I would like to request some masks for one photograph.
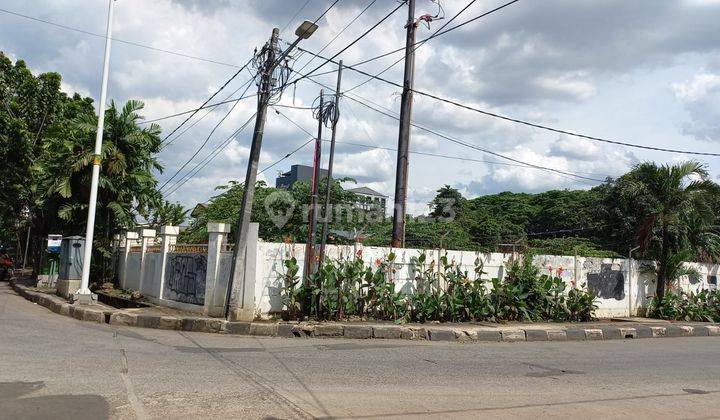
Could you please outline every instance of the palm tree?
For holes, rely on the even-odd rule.
[[[162,169],[155,156],[160,150],[160,127],[155,124],[143,127],[139,125],[143,118],[139,113],[144,107],[143,102],[130,100],[120,110],[112,102],[104,115],[106,122],[101,156],[102,162],[98,193],[96,240],[94,246],[105,257],[109,257],[109,247],[112,236],[121,230],[135,227],[135,216],[147,214],[149,208],[161,201],[161,195],[156,188],[157,183],[153,171]],[[97,121],[97,117],[90,113],[81,113],[68,124],[63,125],[49,135],[43,146],[43,153],[34,166],[41,187],[46,217],[59,219],[57,225],[64,231],[77,233],[82,231],[86,218]]]
[[[713,194],[720,192],[720,187],[709,179],[709,174],[703,164],[693,161],[683,163],[659,166],[654,163],[641,163],[620,179],[627,199],[634,201],[643,209],[639,227],[636,231],[636,241],[646,255],[657,260],[657,284],[656,297],[660,303],[663,299],[668,282],[675,280],[683,271],[679,269],[679,259],[694,259],[715,260],[720,254],[720,237],[717,233]]]

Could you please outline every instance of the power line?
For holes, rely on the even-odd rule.
[[[234,64],[187,54],[146,45],[136,42],[119,39],[115,38],[111,38],[113,42],[121,43],[154,51],[160,52],[195,60],[221,65],[231,67],[239,68],[240,66]],[[81,29],[61,24],[16,12],[0,8],[0,12],[15,16],[67,30],[80,33],[87,35],[104,39],[107,37],[104,35]]]
[[[288,21],[281,30],[281,32],[285,31],[287,28],[297,17],[305,8],[311,0],[306,0],[304,3]]]
[[[441,32],[439,31],[424,39],[414,43],[413,46],[419,46],[432,39],[452,31],[468,24],[486,16],[500,10],[513,4],[521,0],[514,0],[483,13],[462,23]],[[401,47],[396,49],[357,63],[353,64],[353,66],[358,66],[399,52],[404,51],[405,47]],[[465,10],[469,5],[462,10],[458,14]],[[440,28],[441,29],[448,25],[447,24]]]
[[[215,108],[221,105],[235,102],[236,101],[252,97],[257,96],[257,93],[253,93],[239,98],[230,99],[229,100],[230,96],[226,97],[226,100],[221,101],[185,111],[180,112],[157,118],[140,122],[138,124],[147,124],[164,120],[188,114],[197,111],[210,108]]]
[[[358,14],[341,30],[329,41],[321,48],[320,53],[326,49],[329,46],[356,21],[371,7],[377,2],[377,0],[373,0]],[[312,55],[311,59],[306,62],[297,72],[302,72],[316,57]],[[331,72],[335,72],[338,70],[334,70]]]
[[[563,171],[556,169],[533,164],[509,157],[480,147],[473,144],[462,141],[439,132],[422,126],[416,123],[411,123],[411,125],[434,135],[467,147],[475,149],[500,158],[531,167],[534,167],[559,174],[561,176],[565,175],[586,180],[600,182],[606,182],[603,180],[582,176],[571,172]],[[344,96],[374,111],[378,112],[395,120],[399,120],[398,116],[392,114],[373,107],[358,99],[354,98],[349,94]],[[310,77],[307,78],[309,80],[325,88],[332,90],[332,89],[321,83],[314,80]],[[364,98],[362,99],[372,103],[372,101]]]
[[[226,120],[235,108],[239,102],[239,99],[230,108],[223,118],[219,120],[210,132],[203,143],[200,146],[174,174],[159,188],[161,190],[173,179],[196,157],[209,141],[212,136],[220,125]],[[249,89],[250,85],[249,83],[245,90],[241,96]]]
[[[606,182],[603,180],[583,176],[572,172],[562,171],[557,169],[540,166],[514,159],[494,152],[490,152],[469,143],[465,143],[459,140],[453,139],[440,133],[433,132],[431,133],[457,143],[458,142],[467,147],[471,147],[484,152],[492,154],[499,157],[513,161],[516,165],[500,162],[487,161],[469,158],[465,158],[424,152],[411,151],[410,153],[431,156],[468,161],[474,161],[483,163],[496,164],[508,166],[516,166],[554,172],[563,177],[572,177],[588,181]],[[397,151],[397,149],[379,146],[361,144],[341,141],[336,142],[363,147],[382,149],[392,151]],[[312,135],[311,133],[279,110],[275,109],[275,111],[286,119],[295,126],[307,134]],[[377,109],[349,96],[346,97],[382,114],[397,120],[398,117]],[[415,125],[417,128],[429,130]]]
[[[224,148],[241,132],[247,127],[256,115],[256,113],[249,117],[247,121],[239,128],[232,133],[228,138],[219,144],[204,158],[199,162],[184,176],[166,191],[166,195],[169,196],[175,192],[208,165],[211,161],[215,159]]]
[[[495,118],[544,130],[594,141],[635,148],[665,152],[690,155],[711,156],[720,156],[720,153],[699,152],[649,146],[635,144],[572,132],[568,130],[558,129],[548,126],[530,122],[487,111],[467,105],[429,93],[413,89],[413,92],[426,97]],[[375,76],[362,70],[357,69],[351,66],[345,66],[343,67],[378,80],[402,89],[402,85],[388,80],[384,78]],[[310,54],[315,54],[299,47],[298,49],[306,51]],[[330,60],[330,62],[337,64],[334,60]],[[310,78],[309,74],[303,77]]]
[[[178,134],[174,137],[162,145],[161,151],[172,144],[181,137],[188,131],[195,126],[214,111],[221,103],[236,103],[243,99],[254,96],[256,95],[247,95],[243,94],[238,98],[228,101],[226,100],[234,95],[243,88],[253,81],[253,78],[244,83],[229,95],[220,103],[208,111]],[[246,88],[245,93],[248,89]]]
[[[166,136],[161,142],[164,142],[185,124],[203,107],[217,95],[230,83],[253,61],[250,59],[236,72],[217,90],[201,105],[201,107],[195,110],[179,125]]]
[[[261,170],[258,174],[261,174],[275,166],[291,156],[315,140],[314,136],[308,140],[300,146],[295,149],[280,159],[265,168]]]
[[[353,46],[376,28],[391,16],[405,4],[405,1],[400,1],[399,4],[379,21],[369,28],[358,37],[331,57],[327,58],[311,53],[314,56],[316,56],[325,60],[324,62],[308,73],[286,84],[288,85],[295,83],[307,77],[327,64],[342,53]],[[297,47],[301,51],[309,52],[307,50]],[[285,88],[282,85],[280,89]]]
[[[457,18],[478,0],[471,0],[468,4],[459,11],[450,19],[443,25],[436,30],[432,35],[424,40],[418,43],[413,43],[413,53],[422,46],[426,42],[434,37]],[[376,77],[383,74],[401,62],[406,58],[403,56],[393,63],[388,66],[384,69],[375,75]],[[373,80],[373,78],[369,78],[364,81],[358,84],[345,91],[345,92],[349,92],[354,90],[368,83]]]

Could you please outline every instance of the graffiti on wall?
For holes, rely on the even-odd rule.
[[[169,259],[166,273],[168,296],[171,300],[198,305],[203,305],[204,301],[207,261],[206,255],[202,254],[177,254],[171,253],[168,257]]]
[[[708,275],[707,277],[707,281],[709,285],[712,285],[717,286],[717,276],[715,275]]]
[[[624,300],[625,296],[624,288],[625,280],[624,274],[621,268],[620,264],[603,263],[599,261],[589,259],[585,261],[584,268],[587,273],[587,285],[589,290],[595,292],[600,299],[609,299]]]

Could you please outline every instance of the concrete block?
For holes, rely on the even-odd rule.
[[[180,330],[182,326],[182,321],[180,318],[168,316],[161,316],[158,324],[157,328],[167,330]]]
[[[507,342],[511,342],[526,341],[526,336],[524,330],[501,330],[502,341]]]
[[[551,341],[567,341],[567,332],[563,330],[549,330],[548,332],[547,330],[548,340]]]
[[[615,339],[620,339],[624,338],[621,332],[618,328],[614,327],[609,327],[605,328],[602,328],[602,339],[608,340]]]
[[[104,323],[104,312],[97,310],[85,309],[83,314],[83,318],[82,318],[84,321],[88,321],[100,323]]]
[[[214,333],[220,332],[222,328],[222,320],[210,318],[182,318],[182,330],[187,331],[201,332]]]
[[[65,316],[69,316],[70,314],[70,307],[73,306],[67,303],[62,303],[60,306],[59,312],[58,313]]]
[[[304,335],[301,329],[296,326],[297,325],[291,324],[278,324],[277,332],[277,336],[280,337],[290,338],[301,337]]]
[[[471,341],[475,341],[476,339],[476,335],[474,331],[462,330],[454,330],[455,336],[456,341],[465,342]]]
[[[380,326],[378,327],[373,327],[373,337],[381,339],[401,339],[401,327],[393,326]]]
[[[162,226],[160,229],[160,235],[164,235],[177,236],[179,235],[179,226]]]
[[[651,328],[646,326],[639,326],[635,328],[636,334],[635,333],[635,338],[651,338],[653,337]]]
[[[276,336],[278,329],[278,324],[252,323],[250,325],[250,335],[261,336]]]
[[[446,329],[427,329],[428,336],[431,341],[456,341],[456,338],[454,330]]]
[[[156,329],[159,328],[160,322],[160,316],[156,315],[146,315],[138,314],[137,317],[136,326],[144,328],[152,328]]]
[[[315,337],[338,337],[343,336],[344,326],[335,324],[331,324],[327,325],[316,325],[314,333]]]
[[[428,334],[426,329],[421,327],[403,327],[401,330],[401,339],[416,340],[428,340]]]
[[[548,331],[546,330],[541,330],[527,329],[526,331],[525,329],[526,340],[529,341],[547,341],[549,340]]]
[[[667,328],[665,327],[650,327],[652,331],[652,336],[653,338],[666,337],[667,335]]]
[[[85,308],[73,305],[70,310],[70,315],[74,318],[80,320],[82,320],[84,316]]]
[[[619,330],[624,339],[628,339],[633,338],[633,339],[637,337],[637,332],[636,328],[631,328],[627,327],[629,328],[619,328]]]
[[[707,327],[703,326],[694,326],[693,328],[692,335],[695,336],[707,336],[709,335],[709,331]]]
[[[371,326],[361,326],[349,325],[344,327],[344,331],[343,335],[345,338],[358,339],[369,339],[373,337],[373,330]]]
[[[73,295],[79,290],[81,281],[80,279],[63,280],[59,279],[56,282],[56,286],[57,294],[65,298],[68,298]]]
[[[477,330],[476,335],[478,341],[493,342],[498,342],[502,340],[501,332],[498,330]]]
[[[705,327],[708,329],[708,335],[711,336],[720,336],[720,326],[709,326]]]
[[[242,335],[247,335],[250,333],[250,329],[251,323],[247,322],[227,322],[225,325],[225,332],[229,334]]]
[[[577,328],[571,328],[565,330],[567,340],[574,341],[582,341],[587,339],[585,329]]]
[[[585,333],[587,341],[588,340],[603,340],[604,337],[602,329],[585,329]]]
[[[136,326],[137,322],[137,315],[135,314],[124,312],[117,312],[112,314],[110,318],[110,324],[113,325]]]
[[[670,325],[666,327],[667,335],[669,337],[684,337],[691,336],[693,332],[693,328],[689,326]]]

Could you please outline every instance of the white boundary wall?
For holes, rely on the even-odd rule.
[[[621,259],[539,255],[534,257],[533,262],[543,273],[562,278],[569,287],[590,288],[599,293],[597,316],[602,318],[634,316],[651,302],[655,289],[655,276],[642,269],[650,262]],[[211,316],[223,316],[232,255],[225,246],[229,226],[214,223],[207,253],[208,264],[205,281],[204,304],[190,304],[169,299],[167,278],[163,270],[168,260],[168,247],[164,246],[161,253],[147,253],[143,259],[140,252],[119,252],[128,256],[121,260],[121,283],[124,287],[137,290],[142,283],[142,293],[158,304],[178,308]],[[305,249],[305,244],[289,244],[257,241],[257,251],[246,263],[246,274],[251,276],[249,290],[254,291],[254,297],[248,297],[254,304],[254,316],[264,318],[282,310],[281,291],[283,286],[284,262],[286,258],[295,257],[302,271]],[[396,269],[395,278],[396,290],[408,293],[414,291],[416,272],[411,260],[422,252],[426,254],[426,269],[434,259],[436,268],[439,256],[447,255],[448,260],[457,264],[474,280],[475,259],[481,259],[484,273],[481,279],[488,280],[505,277],[505,267],[513,256],[509,254],[462,251],[394,249]],[[376,260],[385,260],[392,250],[386,247],[367,247],[358,244],[345,246],[328,245],[326,249],[327,257],[333,259],[355,258],[359,251],[366,265],[375,267]],[[701,274],[695,278],[683,277],[674,287],[690,292],[716,288],[720,265],[687,263]],[[165,227],[162,236],[164,241],[173,242],[175,236],[165,233],[172,232]],[[141,261],[146,266],[141,270]]]

